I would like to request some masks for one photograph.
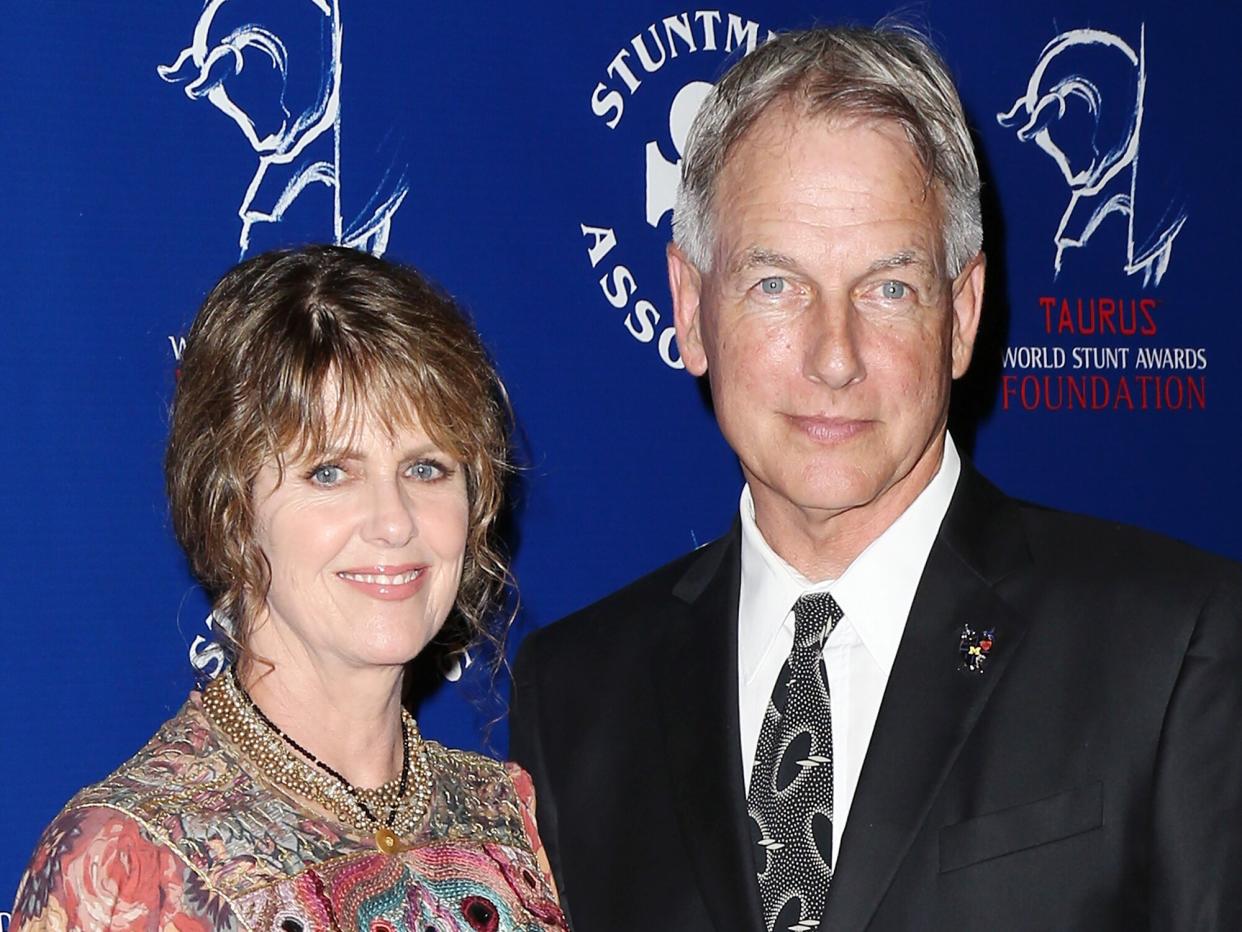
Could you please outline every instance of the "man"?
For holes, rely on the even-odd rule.
[[[679,345],[688,371],[708,377],[718,420],[747,480],[732,532],[529,639],[515,670],[513,756],[535,774],[541,830],[576,930],[1102,930],[1242,928],[1242,574],[1235,565],[1138,531],[1027,506],[1005,497],[961,459],[945,430],[951,381],[967,370],[979,321],[984,273],[976,162],[958,98],[944,66],[923,40],[905,31],[825,29],[776,37],[733,68],[707,100],[691,132],[668,257]]]

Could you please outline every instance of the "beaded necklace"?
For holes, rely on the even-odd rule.
[[[314,802],[360,832],[373,834],[378,851],[391,854],[402,849],[400,837],[411,837],[420,825],[431,795],[430,762],[413,717],[403,709],[403,755],[401,776],[373,789],[353,786],[339,773],[286,734],[263,713],[241,685],[234,667],[216,677],[203,693],[203,709],[215,726],[234,742],[265,777],[301,797]]]

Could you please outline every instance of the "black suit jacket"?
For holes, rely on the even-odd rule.
[[[1134,529],[1017,503],[966,466],[922,577],[886,690],[845,829],[822,930],[1049,930],[1242,929],[1242,570],[1232,563]],[[762,930],[746,814],[738,731],[736,634],[741,535],[734,531],[527,640],[516,665],[511,754],[535,776],[540,828],[576,932]],[[964,624],[994,630],[994,644],[981,674],[961,669],[958,638]]]

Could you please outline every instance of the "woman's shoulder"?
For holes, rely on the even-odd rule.
[[[194,692],[176,715],[162,725],[151,739],[107,778],[80,791],[67,803],[66,810],[103,807],[125,814],[142,824],[154,838],[184,852],[207,869],[213,858],[227,857],[227,853],[215,847],[208,850],[204,843],[209,838],[228,836],[244,839],[251,834],[280,828],[298,820],[300,814],[278,799],[243,766],[235,750],[222,740],[203,712],[200,694]],[[241,815],[245,825],[231,826]]]
[[[565,919],[559,908],[555,882],[537,829],[533,783],[529,775],[516,763],[503,762],[472,752],[450,749],[431,741],[426,742],[434,787],[428,815],[429,840],[507,846],[511,850],[503,863],[529,866],[531,873],[512,871],[524,881],[511,883],[514,890],[539,889],[544,899],[536,913],[552,927],[566,928]],[[538,884],[533,881],[536,872],[543,879]]]
[[[312,816],[254,776],[231,745],[224,742],[203,713],[198,693],[192,697],[139,751],[105,779],[76,793],[49,829],[32,863],[32,872],[55,871],[58,861],[50,855],[62,845],[61,838],[127,839],[136,834],[182,862],[200,887],[212,890],[225,901],[235,903],[258,887],[269,885],[356,846],[333,821]]]
[[[175,848],[152,836],[145,825],[127,813],[104,806],[75,806],[64,809],[46,830],[19,885],[11,928],[16,932],[33,932],[44,929],[92,929],[105,930],[175,928],[183,932],[208,932],[238,929],[239,925],[231,907]]]
[[[520,789],[522,771],[517,767],[474,752],[448,748],[434,741],[425,741],[433,786],[430,799],[427,823],[430,839],[468,840],[512,845],[523,848],[530,848]]]
[[[102,806],[132,815],[143,820],[156,816],[174,796],[180,800],[222,788],[222,777],[232,769],[192,694],[175,716],[164,723],[142,748],[106,778],[79,791],[66,806],[66,810]]]

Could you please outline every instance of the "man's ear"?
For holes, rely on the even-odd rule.
[[[708,364],[701,331],[702,276],[700,272],[676,244],[670,243],[666,249],[669,281],[673,305],[674,319],[679,353],[687,371],[696,376],[702,376],[707,370]]]
[[[981,317],[986,262],[984,254],[980,252],[971,260],[953,283],[952,304],[952,378],[957,379],[964,375],[969,367]]]

